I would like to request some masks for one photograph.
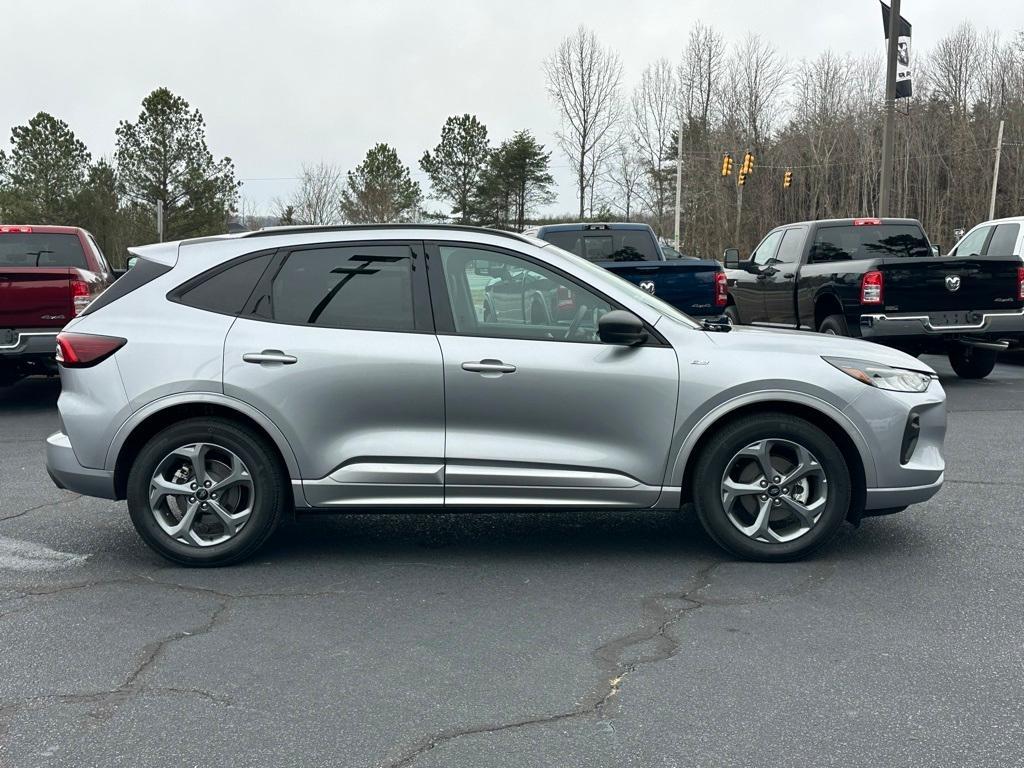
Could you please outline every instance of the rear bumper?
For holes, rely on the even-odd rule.
[[[21,331],[16,333],[12,343],[0,344],[0,360],[24,357],[46,357],[55,360],[55,348],[58,331]]]
[[[77,460],[67,435],[61,432],[50,434],[46,441],[46,456],[47,472],[57,487],[85,495],[110,499],[116,499],[113,471],[83,468]]]
[[[899,337],[962,338],[976,338],[995,341],[1000,339],[1015,340],[1024,338],[1024,309],[1019,310],[976,312],[971,322],[957,325],[936,325],[928,315],[901,314],[887,315],[882,313],[860,315],[860,333],[863,338],[870,339]]]

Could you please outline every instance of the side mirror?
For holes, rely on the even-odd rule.
[[[940,257],[940,246],[932,243],[931,247],[932,257]]]
[[[598,321],[598,336],[603,343],[631,346],[641,344],[647,339],[648,335],[640,318],[630,312],[622,310],[613,310],[603,315]]]
[[[740,263],[739,252],[737,248],[727,248],[724,252],[724,266],[727,268],[738,268]]]
[[[138,256],[131,256],[127,261],[127,269],[133,268],[137,262],[139,258]]]

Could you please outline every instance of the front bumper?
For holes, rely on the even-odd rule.
[[[46,456],[47,472],[57,487],[85,495],[110,499],[116,499],[113,471],[86,468],[81,466],[75,455],[67,435],[62,432],[55,432],[46,439]]]
[[[1019,310],[978,312],[972,313],[971,321],[957,324],[942,324],[926,314],[865,314],[860,317],[860,333],[862,338],[875,339],[906,337],[955,338],[991,340],[1007,339],[1014,340],[1024,338],[1024,309]]]
[[[903,508],[913,504],[925,502],[938,493],[942,486],[944,479],[944,474],[940,474],[938,480],[925,485],[890,488],[871,488],[867,489],[865,509],[869,511],[895,509]]]

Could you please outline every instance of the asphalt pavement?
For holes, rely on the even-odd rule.
[[[474,768],[576,766],[1012,766],[1024,764],[1024,434],[1024,365],[1001,365],[986,381],[960,382],[940,358],[927,359],[942,372],[950,403],[946,485],[936,499],[895,516],[845,526],[834,542],[806,562],[773,566],[732,561],[710,542],[691,513],[610,512],[539,514],[362,515],[306,518],[288,524],[253,562],[217,571],[172,567],[150,552],[133,532],[124,504],[78,497],[54,487],[45,474],[41,440],[57,426],[55,382],[30,379],[0,393],[0,766],[470,766]]]

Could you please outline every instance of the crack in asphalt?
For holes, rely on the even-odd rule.
[[[67,504],[82,498],[81,494],[73,494],[71,497],[58,500],[58,501],[41,504],[7,516],[0,517],[0,522],[16,519],[32,512],[48,508],[52,508]]]
[[[947,479],[943,482],[950,484],[962,484],[983,485],[992,486],[1015,487],[1020,487],[1024,486],[1024,482],[1014,481],[1003,481],[975,480]]]
[[[642,666],[667,660],[678,653],[682,643],[670,632],[689,612],[712,606],[738,606],[764,603],[779,597],[792,597],[814,588],[827,580],[835,566],[826,562],[820,574],[816,571],[798,588],[775,595],[760,595],[738,598],[712,598],[698,595],[709,587],[709,577],[722,565],[733,561],[715,561],[701,568],[691,579],[691,585],[685,589],[657,594],[641,598],[642,623],[638,629],[605,643],[592,651],[591,657],[603,674],[594,689],[574,707],[566,711],[532,716],[505,722],[445,729],[421,740],[391,761],[378,764],[378,768],[409,768],[420,756],[461,737],[489,734],[586,717],[612,714],[611,707],[627,679]],[[627,652],[634,648],[640,652],[630,658]],[[642,650],[646,644],[653,644],[653,648]]]

